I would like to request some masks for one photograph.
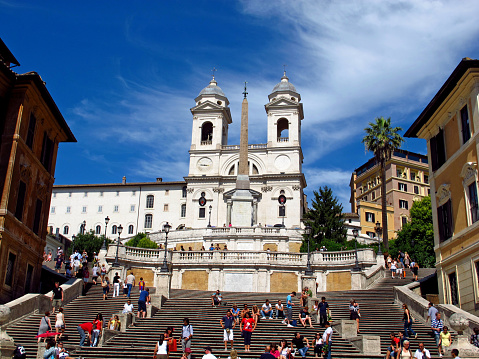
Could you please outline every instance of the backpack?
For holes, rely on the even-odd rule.
[[[18,345],[15,349],[13,355],[14,353],[13,358],[16,359],[26,359],[26,351],[24,347],[20,345]]]

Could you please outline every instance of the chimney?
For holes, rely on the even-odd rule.
[[[126,183],[126,176],[123,176],[122,179],[122,184],[125,185]]]
[[[156,182],[162,182],[162,178],[158,177],[156,178]]]

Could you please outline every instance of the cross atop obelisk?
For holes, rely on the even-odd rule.
[[[247,88],[246,86],[247,82],[245,82],[244,90],[243,94],[244,98],[242,102],[241,125],[240,142],[239,167],[238,170],[238,175],[242,175],[249,176],[248,161],[248,113]],[[240,187],[244,189],[249,188],[249,180],[247,187]]]

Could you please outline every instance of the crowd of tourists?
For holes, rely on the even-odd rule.
[[[393,258],[390,254],[387,258],[386,261],[387,266],[391,273],[391,278],[404,279],[407,277],[407,270],[409,269],[411,273],[413,281],[418,281],[418,276],[419,264],[413,260],[407,252],[403,252],[400,250],[398,254],[397,258]]]

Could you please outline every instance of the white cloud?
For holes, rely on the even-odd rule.
[[[338,198],[339,202],[343,205],[343,212],[350,212],[350,203],[349,205],[350,194],[349,185],[351,176],[351,172],[340,169],[336,169],[314,168],[310,167],[303,170],[306,177],[308,186],[306,189],[308,196],[308,203],[311,204],[311,200],[313,197],[313,191],[318,191],[319,187],[326,186],[332,188],[334,196]]]

